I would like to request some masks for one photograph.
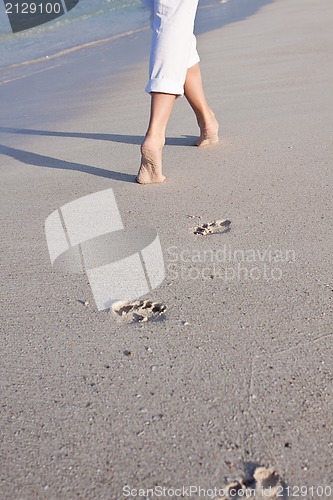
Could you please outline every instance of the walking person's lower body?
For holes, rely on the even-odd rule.
[[[196,49],[196,38],[193,32],[194,22],[198,4],[198,0],[141,0],[150,10],[151,26],[153,30],[149,72],[149,80],[145,91],[151,94],[151,111],[148,129],[141,150],[142,157],[141,164],[136,180],[142,184],[162,182],[165,178],[162,172],[162,152],[165,141],[166,127],[175,101],[178,96],[185,95],[196,116],[200,131],[200,137],[197,143],[198,147],[218,142],[218,124],[213,113],[206,100],[203,88],[199,63],[200,59]]]

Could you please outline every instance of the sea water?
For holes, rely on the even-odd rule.
[[[99,40],[116,37],[135,31],[145,29],[149,23],[149,16],[147,11],[140,0],[81,0],[73,9],[54,20],[41,25],[21,32],[13,33],[5,10],[5,2],[0,1],[0,70],[9,66],[25,64],[33,61],[47,59],[74,47],[95,42]],[[200,0],[196,26],[197,33],[217,28],[224,24],[238,20],[252,14],[264,4],[271,2],[273,0]],[[23,3],[13,0],[12,5]],[[40,4],[40,0],[35,3]]]

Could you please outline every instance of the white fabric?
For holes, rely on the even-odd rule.
[[[194,22],[198,4],[198,0],[141,0],[150,10],[150,16],[151,26],[153,31],[149,70],[149,80],[145,90],[149,93],[152,92],[158,92],[179,95],[183,95],[184,91],[184,85],[187,69],[197,64],[200,60],[196,47],[196,38],[193,32],[194,26]]]

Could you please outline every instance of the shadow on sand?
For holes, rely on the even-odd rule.
[[[18,149],[3,145],[0,145],[0,154],[8,156],[28,165],[33,165],[37,167],[54,168],[65,170],[74,170],[97,176],[124,182],[135,182],[135,175],[128,174],[91,166],[80,163],[70,162],[47,156]],[[65,137],[83,139],[94,139],[100,141],[120,142],[124,144],[132,144],[139,145],[142,143],[143,137],[139,135],[101,134],[96,134],[80,132],[55,132],[48,130],[40,130],[0,127],[0,132],[6,134],[16,134],[55,137]],[[198,137],[187,135],[180,137],[173,137],[166,140],[166,144],[170,146],[192,146]]]
[[[0,145],[0,154],[6,155],[26,164],[40,167],[58,169],[77,171],[110,179],[126,182],[135,182],[135,175],[128,174],[100,168],[78,163],[70,162],[51,157],[14,148],[2,145]]]
[[[106,141],[128,144],[139,145],[143,142],[143,136],[132,135],[110,134],[75,132],[66,132],[52,131],[29,129],[25,129],[4,127],[0,127],[0,133],[28,135],[39,136],[58,137],[71,138],[88,139]],[[198,138],[197,136],[183,135],[184,136],[173,138],[166,138],[166,145],[177,146],[187,146],[194,145]]]
[[[135,182],[135,175],[109,170],[73,162],[69,162],[55,158],[3,145],[0,145],[0,154],[6,155],[26,164],[41,167],[68,170],[78,171],[123,182]],[[143,137],[134,135],[89,133],[49,131],[41,130],[0,127],[0,133],[9,134],[17,134],[39,136],[89,139],[139,145],[143,142]],[[198,137],[192,136],[183,136],[178,138],[170,138],[166,140],[166,145],[179,146],[189,146],[194,144]]]

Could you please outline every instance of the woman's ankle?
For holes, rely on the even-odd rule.
[[[159,146],[163,147],[165,143],[165,132],[157,131],[147,131],[143,144],[144,144],[147,142],[152,142]]]
[[[200,128],[201,129],[202,129],[212,124],[217,122],[214,114],[210,107],[204,110],[197,114],[197,121]]]

